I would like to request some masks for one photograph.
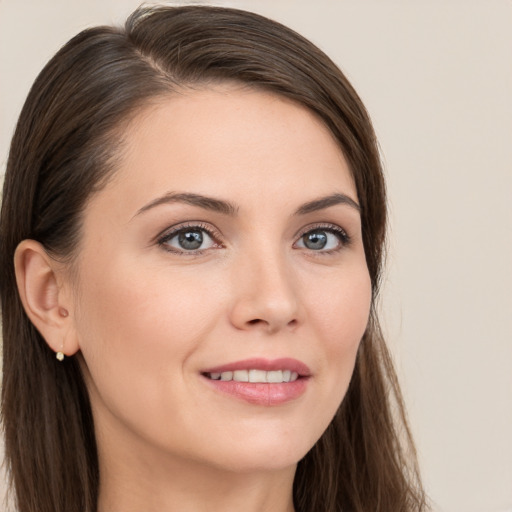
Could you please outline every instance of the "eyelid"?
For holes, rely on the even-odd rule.
[[[224,247],[222,240],[223,237],[220,231],[212,225],[203,221],[186,221],[166,228],[155,237],[155,243],[162,247],[169,252],[182,255],[193,255],[200,254],[214,248],[220,248]],[[166,242],[170,240],[179,233],[188,230],[197,230],[204,231],[215,243],[214,247],[187,251],[185,250],[178,250],[169,246],[165,246]],[[329,254],[340,250],[349,245],[352,240],[346,230],[337,224],[322,222],[310,224],[302,228],[296,233],[295,238],[294,246],[298,243],[301,238],[309,232],[317,230],[323,230],[338,236],[340,242],[339,247],[328,250],[308,251],[320,254]]]
[[[328,250],[320,250],[316,251],[310,250],[312,253],[321,254],[327,254],[335,252],[349,245],[352,241],[351,237],[344,228],[336,224],[321,222],[308,225],[302,228],[295,236],[296,241],[294,245],[298,243],[298,241],[302,239],[303,236],[312,231],[319,230],[323,230],[334,234],[338,236],[340,240],[340,246],[334,249]]]
[[[195,255],[210,250],[211,248],[192,250],[188,251],[184,250],[178,250],[165,245],[171,239],[182,231],[191,230],[197,230],[204,231],[215,243],[214,249],[215,248],[223,247],[222,240],[222,235],[219,230],[210,224],[202,221],[186,221],[166,228],[165,230],[158,234],[155,238],[155,243],[162,247],[167,251],[175,254],[186,255]]]

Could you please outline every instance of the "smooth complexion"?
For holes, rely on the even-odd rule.
[[[82,240],[73,278],[65,278],[62,287],[71,324],[63,347],[67,355],[80,350],[94,415],[101,469],[99,512],[228,511],[293,511],[291,492],[296,464],[324,432],[343,398],[352,375],[357,349],[367,324],[372,290],[365,260],[356,190],[344,157],[328,129],[310,111],[278,96],[234,86],[220,86],[171,96],[139,113],[124,135],[123,152],[114,179],[90,200],[84,213]],[[260,379],[278,379],[278,383],[229,381],[229,372],[237,370]],[[296,382],[285,382],[294,371],[298,374]]]

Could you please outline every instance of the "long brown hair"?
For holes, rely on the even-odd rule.
[[[373,290],[373,305],[370,320],[359,350],[351,383],[339,410],[323,436],[298,465],[294,486],[294,505],[299,512],[339,511],[390,512],[427,510],[418,474],[415,455],[395,374],[380,331],[375,309],[386,231],[385,188],[374,131],[361,100],[337,66],[314,45],[290,29],[258,15],[233,9],[200,6],[140,8],[128,19],[124,28],[101,27],[85,30],[67,43],[45,67],[32,87],[19,119],[8,159],[0,223],[0,272],[4,349],[2,407],[6,460],[19,512],[96,512],[100,479],[93,421],[87,392],[76,358],[68,358],[60,364],[25,314],[16,287],[13,264],[14,250],[23,239],[37,239],[53,257],[70,260],[79,252],[81,217],[87,199],[104,185],[115,170],[123,124],[150,101],[180,88],[224,81],[237,81],[281,95],[309,108],[328,126],[348,161],[356,186],[361,209],[363,239]]]

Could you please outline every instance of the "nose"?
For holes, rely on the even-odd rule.
[[[231,323],[238,329],[245,330],[260,330],[266,333],[271,334],[286,329],[293,330],[300,324],[300,304],[296,284],[292,270],[285,260],[276,255],[272,257],[260,255],[254,256],[246,258],[233,277],[233,302],[230,314]]]

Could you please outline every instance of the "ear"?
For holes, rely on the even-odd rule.
[[[23,240],[17,247],[14,258],[16,279],[20,297],[27,316],[54,352],[61,352],[69,356],[77,352],[79,347],[74,327],[74,320],[70,314],[72,310],[71,293],[69,293],[69,285],[65,285],[63,266],[50,257],[42,245],[34,240]]]

